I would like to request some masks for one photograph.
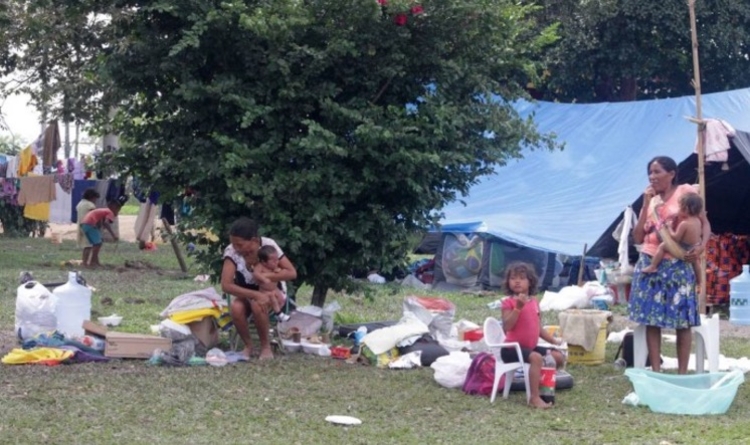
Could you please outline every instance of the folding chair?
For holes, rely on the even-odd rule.
[[[270,325],[270,331],[269,333],[271,345],[276,351],[282,354],[285,353],[279,332],[276,326],[278,322],[272,312],[269,317]],[[235,351],[240,348],[242,341],[232,323],[230,322],[224,327],[224,331],[228,333],[228,343],[231,350]],[[255,327],[252,311],[247,318],[251,339],[255,342],[260,342]],[[294,302],[288,295],[282,312],[289,313],[296,305]],[[225,293],[223,295],[227,302],[227,306],[231,309],[232,295]]]
[[[526,393],[527,403],[529,402],[531,394],[529,380],[529,364],[525,363],[522,356],[520,345],[516,342],[505,342],[505,334],[501,323],[493,317],[488,317],[485,321],[483,326],[484,340],[496,360],[494,381],[491,396],[491,403],[494,403],[500,380],[503,374],[505,377],[505,381],[503,393],[503,398],[507,399],[511,388],[515,372],[519,369],[523,370],[524,381]],[[502,348],[510,348],[515,347],[519,361],[507,363],[503,362],[501,355]]]

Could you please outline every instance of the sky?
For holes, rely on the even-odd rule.
[[[2,104],[2,111],[5,123],[9,129],[0,129],[0,134],[7,136],[13,135],[24,144],[32,143],[40,133],[41,129],[40,121],[41,117],[32,106],[28,105],[30,98],[26,95],[14,95],[7,98]]]
[[[33,106],[29,105],[30,97],[24,94],[10,96],[3,101],[0,98],[1,109],[4,121],[8,129],[0,128],[0,136],[14,136],[24,147],[32,142],[42,133],[41,116]],[[88,153],[92,152],[94,147],[80,142],[89,137],[82,130],[79,135],[79,153]],[[75,136],[75,128],[72,124],[70,127],[70,140],[72,146]],[[64,142],[64,129],[61,123],[60,128],[60,136]]]

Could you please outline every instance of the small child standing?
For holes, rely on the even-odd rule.
[[[560,351],[537,346],[540,337],[549,343],[555,345],[560,345],[562,340],[551,335],[541,326],[541,314],[538,302],[532,295],[537,293],[538,279],[534,268],[531,264],[520,262],[513,262],[506,267],[504,285],[507,296],[501,303],[503,328],[505,332],[507,342],[516,342],[520,345],[523,361],[530,365],[529,373],[530,395],[529,404],[536,408],[549,408],[553,406],[541,399],[540,392],[541,370],[543,366],[543,360],[549,350],[558,368],[564,363],[564,357]],[[515,348],[502,348],[500,357],[506,362],[519,362]]]
[[[684,251],[683,255],[702,242],[702,222],[699,216],[703,210],[703,202],[700,196],[694,193],[690,193],[682,196],[679,201],[679,211],[677,215],[676,228],[673,229],[672,224],[667,224],[666,227],[672,240],[679,244],[680,248]],[[667,243],[662,240],[655,255],[653,257],[650,264],[641,270],[644,273],[655,273],[657,270],[667,251]],[[700,284],[701,277],[699,261],[697,258],[692,264],[696,277],[696,284]]]
[[[88,213],[96,208],[95,200],[99,199],[100,195],[95,189],[89,188],[84,191],[81,201],[76,206],[78,230],[78,235],[77,239],[78,247],[82,249],[82,263],[84,267],[89,267],[89,259],[92,250],[92,246],[85,234],[81,226],[83,219]]]
[[[270,280],[267,275],[276,272],[280,270],[278,266],[279,259],[277,250],[273,246],[267,245],[260,248],[257,254],[259,263],[253,267],[253,279],[258,282],[259,290],[273,293],[274,298],[271,299],[274,313],[278,321],[285,321],[289,319],[289,316],[283,312],[283,307],[286,302],[286,296],[280,287],[279,283]]]
[[[80,228],[92,246],[91,251],[91,256],[87,266],[93,268],[101,266],[99,259],[99,252],[103,243],[101,231],[102,227],[106,229],[112,236],[116,242],[118,239],[111,226],[120,209],[120,205],[118,201],[110,201],[107,208],[101,208],[92,210],[85,215],[81,221]]]

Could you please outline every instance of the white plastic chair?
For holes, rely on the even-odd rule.
[[[505,375],[505,383],[503,393],[503,398],[508,398],[515,372],[519,369],[523,370],[524,381],[527,400],[527,404],[530,400],[529,365],[523,361],[520,345],[516,342],[505,342],[505,334],[501,323],[493,317],[488,317],[485,321],[483,326],[484,340],[496,360],[494,381],[491,396],[491,403],[494,403],[500,380],[502,375]],[[508,348],[512,347],[516,349],[517,355],[520,361],[508,363],[503,362],[501,355],[501,348]]]

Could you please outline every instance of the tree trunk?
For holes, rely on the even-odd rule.
[[[325,303],[327,293],[328,289],[328,286],[324,286],[316,283],[313,290],[312,301],[311,300],[312,305],[322,308]]]
[[[620,100],[625,102],[634,101],[637,99],[637,91],[638,93],[637,81],[634,77],[631,76],[627,77],[623,77],[621,80],[620,96]]]

